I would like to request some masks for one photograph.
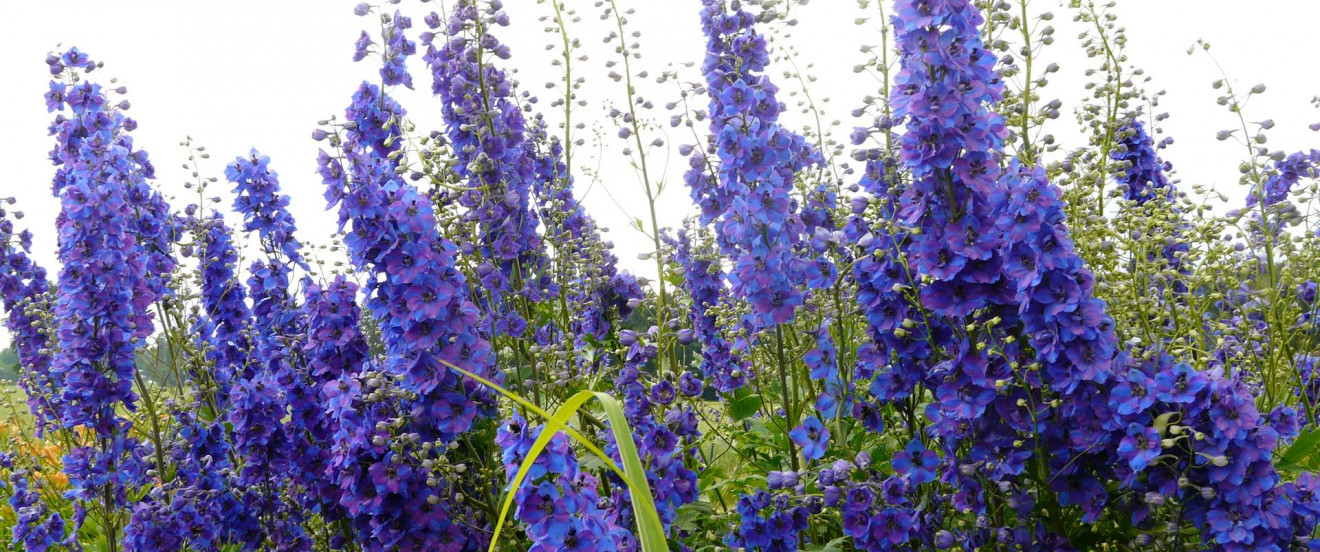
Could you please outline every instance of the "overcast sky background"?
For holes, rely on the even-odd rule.
[[[254,146],[269,155],[291,201],[304,243],[326,243],[334,231],[334,215],[326,212],[315,162],[318,144],[309,137],[318,120],[341,113],[361,80],[378,80],[376,59],[352,63],[353,42],[362,29],[377,33],[377,20],[353,16],[353,0],[49,0],[38,2],[6,2],[0,22],[0,105],[5,109],[0,136],[0,196],[16,196],[35,237],[35,258],[56,272],[54,219],[59,207],[49,188],[54,169],[46,155],[54,144],[46,130],[51,120],[42,98],[50,80],[43,58],[58,45],[75,45],[106,65],[94,78],[119,77],[133,106],[129,113],[139,122],[134,143],[149,152],[157,170],[157,184],[168,193],[184,194],[186,152],[178,143],[188,135],[213,154],[202,175],[223,177],[223,166]],[[1210,85],[1220,74],[1210,57],[1185,53],[1199,37],[1211,43],[1214,55],[1240,90],[1264,82],[1269,91],[1248,105],[1249,120],[1275,119],[1269,147],[1291,151],[1317,146],[1320,137],[1305,128],[1320,117],[1309,101],[1320,92],[1320,79],[1314,70],[1314,22],[1320,19],[1320,2],[1301,0],[1119,0],[1115,12],[1127,30],[1129,59],[1155,79],[1147,89],[1168,91],[1160,106],[1172,116],[1163,126],[1177,141],[1161,155],[1173,164],[1186,190],[1192,182],[1215,186],[1238,200],[1246,194],[1235,185],[1244,150],[1240,144],[1215,140],[1216,131],[1237,126]],[[575,65],[575,75],[585,76],[588,105],[575,111],[575,120],[588,120],[587,144],[574,154],[579,193],[589,211],[609,229],[623,266],[646,275],[654,264],[638,260],[637,253],[649,251],[649,240],[627,227],[628,216],[643,216],[646,205],[633,169],[617,155],[616,125],[604,115],[611,105],[624,102],[623,87],[609,78],[605,62],[619,57],[602,40],[615,23],[601,20],[594,0],[563,0],[582,17],[571,28],[590,60]],[[835,134],[843,141],[856,122],[848,114],[865,95],[878,93],[876,80],[851,70],[867,58],[857,47],[879,41],[874,27],[853,25],[854,18],[875,16],[874,7],[861,12],[855,0],[816,0],[793,11],[799,24],[791,30],[799,64],[819,80],[810,87],[829,120],[842,121]],[[652,78],[670,66],[702,60],[705,42],[699,26],[698,0],[618,0],[621,6],[636,8],[628,31],[640,31],[641,59],[634,61],[634,71],[648,70]],[[524,89],[540,95],[550,121],[562,118],[548,104],[556,93],[543,87],[560,76],[545,45],[558,38],[544,32],[551,5],[530,0],[505,0],[513,25],[494,32],[514,50],[504,68],[514,70]],[[1057,41],[1043,54],[1042,63],[1057,62],[1063,67],[1042,94],[1063,101],[1063,116],[1050,127],[1066,148],[1081,146],[1071,112],[1086,95],[1081,72],[1095,64],[1082,53],[1071,11],[1056,0],[1033,0],[1032,12],[1054,11]],[[671,182],[660,202],[661,226],[676,226],[693,211],[681,178],[684,161],[653,152],[652,167]],[[441,127],[438,99],[430,97],[430,79],[419,57],[409,60],[418,91],[395,91],[421,131]],[[657,104],[656,119],[669,118],[659,106],[678,97],[674,85],[640,84],[643,95]],[[407,0],[398,7],[415,16],[414,38],[425,27],[420,17],[441,5]],[[775,68],[783,102],[796,87]],[[668,147],[691,142],[690,134],[670,131]],[[582,165],[600,169],[600,182],[590,186]],[[597,131],[606,137],[603,155],[590,136]],[[807,121],[790,109],[789,122],[795,127]],[[681,74],[685,80],[701,79],[694,67]]]

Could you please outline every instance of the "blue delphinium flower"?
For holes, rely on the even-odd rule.
[[[699,368],[704,377],[713,387],[721,392],[728,393],[743,387],[751,376],[751,366],[736,352],[724,333],[714,312],[717,307],[727,302],[728,291],[723,284],[723,271],[718,261],[718,255],[702,242],[694,243],[690,231],[685,228],[680,230],[670,244],[674,249],[675,261],[681,266],[683,274],[683,287],[691,301],[688,317],[693,331],[693,341],[700,344],[702,360]]]
[[[795,250],[805,228],[791,196],[796,174],[822,160],[804,138],[778,125],[781,107],[776,97],[777,87],[761,74],[769,61],[765,38],[753,29],[754,17],[735,3],[733,13],[727,12],[723,2],[704,1],[701,17],[707,40],[707,55],[702,67],[710,98],[711,139],[706,152],[692,155],[685,178],[693,198],[702,209],[701,224],[715,223],[721,251],[735,262],[728,276],[734,296],[749,303],[751,312],[746,324],[754,332],[793,320],[797,309],[804,301],[802,286],[806,263]]]
[[[223,422],[205,422],[190,411],[176,413],[177,429],[168,454],[174,477],[152,488],[141,500],[133,505],[123,544],[127,552],[154,552],[179,551],[194,548],[218,548],[228,543],[256,541],[260,532],[259,524],[241,504],[232,490],[234,486],[229,444]]]
[[[58,425],[62,385],[52,379],[50,368],[52,355],[47,346],[51,332],[43,317],[50,313],[52,295],[45,270],[30,258],[32,235],[30,231],[15,232],[14,219],[21,218],[23,213],[9,210],[6,206],[14,203],[13,198],[6,198],[0,204],[0,305],[5,315],[5,323],[20,364],[24,369],[20,372],[18,382],[25,395],[28,408],[38,435],[43,435],[48,425]]]
[[[48,109],[60,112],[50,130],[58,141],[50,157],[58,167],[53,188],[63,208],[57,219],[61,268],[54,302],[56,350],[50,369],[53,380],[60,382],[59,425],[70,430],[88,429],[95,446],[76,446],[68,451],[64,463],[71,485],[69,496],[83,504],[96,500],[105,508],[118,509],[124,505],[128,488],[142,477],[142,469],[133,452],[137,447],[129,421],[117,412],[118,408],[134,409],[137,398],[133,390],[136,352],[155,328],[149,306],[161,292],[162,279],[148,276],[151,253],[145,248],[154,242],[138,224],[143,209],[152,207],[145,181],[153,174],[144,152],[134,149],[127,132],[137,126],[123,114],[124,105],[111,105],[106,91],[92,81],[83,80],[61,87],[55,98],[48,97]],[[55,63],[88,71],[97,66],[74,48]],[[67,107],[72,117],[63,116]]]
[[[808,529],[810,510],[806,505],[794,503],[790,495],[782,492],[773,493],[762,490],[749,495],[741,496],[737,506],[740,522],[737,528],[726,536],[725,543],[729,546],[750,551],[769,552],[785,552],[799,549],[801,535]]]
[[[629,537],[627,531],[617,527],[601,508],[596,479],[589,473],[583,472],[567,437],[561,433],[554,436],[534,462],[521,487],[515,490],[518,504],[515,514],[526,526],[526,534],[533,543],[531,550],[545,552],[564,550],[609,552],[618,550],[618,539]],[[515,413],[500,428],[495,441],[501,448],[506,477],[510,479],[517,473],[542,428],[531,428],[521,416]]]
[[[389,155],[401,148],[402,108],[377,87],[364,83],[354,96],[346,118],[353,123],[339,155],[322,152],[319,161],[331,208],[338,208],[341,226],[348,229],[345,241],[354,268],[373,277],[367,279],[367,310],[380,325],[386,358],[371,370],[398,382],[384,402],[366,403],[360,384],[345,376],[329,386],[332,409],[351,404],[356,415],[342,418],[333,452],[334,474],[343,493],[340,499],[369,550],[462,546],[466,549],[484,546],[479,536],[463,531],[456,516],[476,515],[458,511],[461,505],[447,503],[447,490],[465,483],[451,480],[432,487],[429,460],[475,423],[477,417],[493,414],[491,392],[447,368],[450,363],[499,382],[489,345],[476,332],[479,310],[469,301],[468,283],[456,266],[457,247],[439,235],[431,200],[401,179],[396,171],[399,161]],[[376,428],[395,412],[407,413],[399,437]],[[392,441],[408,453],[400,455],[390,447]]]
[[[1159,158],[1152,137],[1146,133],[1144,125],[1139,121],[1128,121],[1119,131],[1122,138],[1110,157],[1123,165],[1116,181],[1125,188],[1124,197],[1138,205],[1143,205],[1158,197],[1162,202],[1162,207],[1181,217],[1181,211],[1175,202],[1176,190],[1166,174],[1173,167]],[[1171,241],[1164,246],[1160,254],[1171,269],[1180,272],[1185,270],[1182,254],[1190,249],[1187,241],[1178,235],[1186,227],[1186,223],[1179,223],[1179,227],[1175,229]],[[1186,291],[1186,284],[1180,280],[1172,283],[1173,289],[1181,293]],[[1156,253],[1150,253],[1148,257],[1153,259]]]
[[[406,31],[412,27],[412,20],[396,10],[393,15],[381,14],[381,37],[383,45],[379,52],[382,60],[382,65],[379,71],[383,86],[403,85],[411,89],[413,85],[412,77],[406,66],[406,59],[416,53],[416,43],[407,37]],[[372,47],[376,45],[370,34],[364,30],[355,42],[354,62],[366,59]],[[356,5],[354,11],[356,15],[366,16],[372,7],[364,3]]]
[[[1139,204],[1145,203],[1156,197],[1170,198],[1173,192],[1173,188],[1165,174],[1172,168],[1169,164],[1160,159],[1155,149],[1152,138],[1148,135],[1143,124],[1139,121],[1132,120],[1119,130],[1120,137],[1119,146],[1109,155],[1112,159],[1123,164],[1122,171],[1118,179],[1119,183],[1124,186],[1124,197]]]
[[[894,470],[899,475],[906,476],[909,483],[917,485],[934,481],[936,477],[936,468],[939,462],[939,457],[936,452],[926,448],[919,440],[913,439],[903,450],[895,453],[891,463]]]
[[[288,211],[289,197],[280,193],[278,175],[269,167],[270,159],[253,148],[246,157],[240,157],[226,167],[225,176],[235,187],[234,211],[243,215],[245,231],[257,234],[266,252],[272,256],[279,256],[293,263],[301,262],[301,243],[295,238],[296,224]]]
[[[801,455],[808,460],[816,460],[824,456],[829,442],[829,432],[817,417],[812,416],[805,419],[802,424],[790,431],[789,436],[800,448]]]
[[[650,332],[640,334],[631,330],[622,330],[619,336],[620,344],[624,347],[623,362],[615,378],[616,393],[621,398],[630,426],[633,430],[635,445],[645,467],[659,517],[668,531],[677,516],[679,507],[695,501],[698,495],[697,473],[685,464],[692,453],[691,445],[699,435],[697,417],[691,406],[675,403],[672,384],[663,380],[648,386],[643,379],[643,369],[659,353],[655,341],[657,329],[653,326]],[[631,497],[621,486],[616,486],[609,511],[620,528],[633,528]],[[617,444],[611,431],[604,434],[606,444],[605,451],[619,461]],[[636,541],[630,536],[619,543],[629,542]],[[666,407],[664,400],[673,403]]]
[[[1272,172],[1263,185],[1263,194],[1258,190],[1252,190],[1248,195],[1246,203],[1249,207],[1257,205],[1263,196],[1265,207],[1273,206],[1288,200],[1288,195],[1296,184],[1303,179],[1309,178],[1313,179],[1320,176],[1320,150],[1311,150],[1295,152],[1282,159],[1275,162],[1272,168]]]
[[[251,311],[246,301],[246,289],[236,275],[238,254],[233,244],[231,232],[220,213],[216,212],[211,216],[198,221],[197,255],[201,274],[201,295],[202,311],[198,327],[200,338],[206,341],[208,359],[212,362],[210,375],[193,374],[203,388],[214,387],[206,392],[219,411],[226,408],[234,379],[248,373],[248,353],[251,345],[248,331],[251,323]]]
[[[999,492],[1013,492],[1030,457],[1045,453],[1053,473],[1049,488],[1061,505],[1080,507],[1082,522],[1095,522],[1109,509],[1121,509],[1136,522],[1147,518],[1150,506],[1176,496],[1207,545],[1215,549],[1278,549],[1258,517],[1278,480],[1269,461],[1278,433],[1263,423],[1248,388],[1216,372],[1198,372],[1164,357],[1138,364],[1121,352],[1103,302],[1093,296],[1094,278],[1075,251],[1066,227],[1059,192],[1049,184],[1043,169],[1014,160],[1000,170],[1003,121],[985,107],[998,99],[1002,85],[993,70],[995,59],[980,43],[981,15],[972,4],[900,0],[895,21],[903,63],[891,99],[896,118],[905,120],[901,160],[913,178],[898,201],[897,216],[919,229],[910,246],[914,272],[927,280],[918,293],[929,312],[952,320],[969,335],[946,344],[952,361],[939,362],[927,376],[939,402],[926,410],[932,430],[956,464],[975,466],[976,479],[959,470],[945,470],[941,477],[955,485],[952,502],[957,508],[986,511],[984,480],[998,482]],[[1048,528],[1022,525],[990,529],[1036,544],[1066,542],[1066,535],[1049,534]],[[1124,490],[1150,497],[1139,507],[1112,498],[1106,488],[1116,476]],[[994,339],[993,356],[971,341],[980,331]],[[1169,473],[1182,473],[1207,491],[1177,485]],[[1166,434],[1150,422],[1176,418],[1179,430]],[[1038,440],[1033,449],[1023,448],[1018,431],[1032,431]],[[1195,438],[1194,450],[1163,445],[1171,435],[1174,444]],[[1013,383],[1023,364],[1033,366],[1025,383]],[[1030,502],[1021,502],[1020,516],[1039,515]],[[958,441],[970,444],[967,453],[953,447]]]
[[[852,409],[852,383],[845,381],[840,373],[838,355],[834,340],[830,332],[831,321],[827,319],[811,334],[814,338],[815,345],[803,355],[803,362],[807,368],[811,379],[820,382],[822,389],[815,401],[816,410],[827,420],[836,417],[840,409],[849,413]]]
[[[602,341],[612,334],[619,321],[631,312],[630,298],[639,297],[627,282],[631,277],[617,268],[617,258],[611,251],[613,244],[604,240],[603,231],[573,194],[573,180],[564,158],[563,146],[557,138],[547,136],[544,120],[538,116],[528,128],[527,147],[534,149],[534,175],[532,189],[539,216],[545,227],[544,233],[546,245],[555,247],[549,278],[543,278],[544,292],[549,296],[564,294],[571,313],[570,325],[566,330],[573,337],[576,346],[584,346],[590,337]]]
[[[1255,223],[1252,228],[1254,239],[1263,239],[1260,235],[1276,236],[1288,225],[1302,218],[1297,205],[1289,199],[1289,195],[1297,184],[1305,179],[1315,179],[1320,176],[1320,150],[1312,150],[1295,152],[1274,162],[1260,186],[1252,189],[1248,194],[1246,203],[1247,209]]]
[[[1127,434],[1122,440],[1116,450],[1120,458],[1126,460],[1133,471],[1139,471],[1144,469],[1161,453],[1161,435],[1157,429],[1136,424],[1130,424],[1127,430]]]
[[[894,167],[880,149],[866,149],[857,154],[866,164],[858,185],[866,193],[851,200],[851,215],[844,229],[845,236],[857,244],[858,253],[851,273],[857,284],[856,300],[861,307],[873,343],[865,343],[859,347],[857,375],[860,379],[873,379],[867,392],[881,403],[908,399],[915,384],[923,379],[938,359],[933,350],[933,344],[945,342],[950,331],[941,319],[925,316],[915,290],[916,277],[905,259],[912,240],[904,226],[888,223],[897,219],[896,206],[906,187],[890,182]],[[873,431],[881,431],[881,420],[876,405],[860,400],[853,404],[852,415]]]
[[[60,512],[51,510],[41,498],[39,490],[31,487],[28,473],[22,470],[16,470],[10,475],[9,482],[12,492],[7,502],[15,515],[15,520],[12,535],[12,542],[22,546],[24,550],[34,552],[46,552],[58,545],[77,546],[77,536],[76,525],[70,529]]]

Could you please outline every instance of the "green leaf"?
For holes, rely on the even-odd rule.
[[[753,416],[758,412],[762,405],[762,398],[758,395],[741,390],[738,394],[731,398],[727,401],[728,405],[729,415],[735,422],[744,420]]]
[[[1305,433],[1298,437],[1288,449],[1283,454],[1280,459],[1276,464],[1277,467],[1288,467],[1296,465],[1304,459],[1314,454],[1317,450],[1317,444],[1320,444],[1320,427]]]
[[[665,533],[646,479],[645,470],[641,463],[622,405],[614,398],[604,393],[594,392],[610,422],[611,430],[615,437],[621,458],[623,462],[632,501],[636,510],[640,541],[644,552],[657,552],[668,549]]]
[[[813,545],[803,549],[814,552],[843,552],[844,548],[849,538],[850,537],[840,537],[822,545]]]

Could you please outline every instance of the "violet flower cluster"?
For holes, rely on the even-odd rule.
[[[475,247],[482,261],[476,268],[482,297],[479,303],[490,335],[522,336],[529,323],[516,308],[518,296],[534,302],[554,291],[540,271],[544,262],[536,212],[532,207],[532,182],[536,176],[534,146],[527,141],[527,125],[518,103],[512,97],[514,84],[492,60],[509,57],[509,50],[489,30],[494,25],[508,25],[508,19],[497,3],[484,8],[465,0],[456,4],[446,22],[434,13],[425,20],[433,31],[422,38],[427,50],[423,57],[432,73],[434,93],[440,98],[449,141],[456,157],[454,168],[465,188],[458,196],[458,204],[465,208],[464,219],[477,227],[474,243],[463,247]]]
[[[376,86],[363,83],[346,114],[353,127],[343,145],[342,158],[322,152],[319,164],[330,206],[339,208],[341,227],[349,228],[345,240],[354,267],[372,277],[367,280],[367,312],[380,324],[386,359],[367,385],[382,376],[397,379],[400,391],[385,403],[373,404],[361,385],[343,381],[331,404],[351,403],[360,416],[342,418],[336,433],[332,464],[342,496],[340,500],[370,550],[458,545],[467,550],[481,547],[480,537],[460,528],[476,521],[459,518],[476,513],[451,511],[446,489],[461,482],[431,485],[430,460],[474,424],[478,417],[492,414],[490,392],[448,368],[455,365],[499,382],[488,343],[475,332],[479,311],[471,302],[466,280],[456,266],[457,247],[438,233],[434,209],[429,199],[399,177],[391,153],[400,150],[399,125],[405,112]],[[389,430],[391,421],[398,423],[397,432]]]
[[[59,386],[50,373],[51,355],[48,344],[51,338],[48,323],[41,315],[49,309],[51,292],[47,279],[47,272],[31,258],[32,234],[29,230],[15,231],[14,220],[22,218],[22,214],[4,206],[14,204],[14,198],[6,198],[0,206],[0,250],[0,304],[5,315],[5,327],[9,332],[20,363],[25,369],[20,375],[18,382],[27,398],[26,402],[38,435],[42,435],[48,424],[57,422],[59,394],[55,391]]]
[[[69,496],[83,503],[102,500],[104,508],[118,508],[126,502],[128,487],[143,477],[136,453],[139,443],[130,435],[131,425],[116,409],[134,409],[138,395],[134,392],[135,354],[154,327],[150,306],[161,292],[161,279],[150,275],[152,257],[146,246],[157,238],[138,223],[161,220],[163,214],[147,211],[159,206],[145,181],[155,174],[143,151],[135,150],[128,134],[137,125],[123,113],[128,103],[111,104],[102,86],[86,80],[71,83],[54,81],[46,98],[49,111],[59,111],[51,130],[58,143],[49,156],[58,167],[52,188],[63,208],[58,216],[60,269],[53,306],[55,353],[50,365],[50,378],[59,384],[55,424],[65,429],[85,428],[91,432],[93,442],[71,448],[63,461],[72,486]],[[61,65],[69,74],[92,71],[97,65],[74,48],[49,62],[54,74]]]
[[[534,552],[571,551],[615,552],[632,539],[631,531],[616,524],[617,516],[602,510],[595,477],[581,468],[567,436],[558,433],[533,463],[520,488],[514,490],[517,503],[516,517],[526,525],[527,536],[533,543],[529,550]],[[516,413],[502,424],[494,442],[501,447],[506,476],[510,481],[522,466],[532,445],[543,428],[531,428],[523,418]]]
[[[720,392],[729,393],[745,386],[752,375],[750,364],[736,352],[732,343],[723,335],[715,309],[729,300],[727,289],[723,285],[724,273],[715,252],[696,249],[701,243],[694,244],[690,232],[686,229],[680,229],[671,244],[676,261],[681,268],[684,277],[683,287],[691,301],[689,316],[692,341],[700,344],[702,361],[698,367],[703,379]]]
[[[1145,203],[1156,197],[1169,199],[1174,191],[1165,174],[1172,168],[1170,164],[1161,160],[1155,150],[1152,138],[1146,131],[1144,124],[1139,121],[1133,121],[1120,130],[1121,139],[1111,155],[1112,160],[1122,163],[1123,167],[1119,182],[1124,188],[1124,197],[1139,204]]]

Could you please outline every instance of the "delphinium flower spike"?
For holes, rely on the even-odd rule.
[[[55,295],[56,346],[51,368],[52,378],[62,383],[59,422],[64,429],[85,432],[85,439],[68,451],[64,464],[72,486],[68,496],[84,506],[97,502],[105,537],[118,542],[119,520],[130,490],[143,476],[130,423],[117,409],[134,410],[137,398],[133,388],[136,372],[135,355],[154,326],[149,306],[161,292],[161,279],[149,273],[155,252],[147,250],[154,237],[139,225],[151,200],[145,181],[154,173],[143,152],[135,149],[127,133],[137,125],[124,114],[127,103],[111,104],[107,96],[110,91],[81,77],[99,66],[75,48],[49,60],[53,74],[61,75],[46,98],[49,110],[60,112],[50,130],[58,142],[50,157],[58,167],[52,189],[63,207],[57,219],[61,267]]]
[[[18,382],[27,397],[27,404],[38,436],[42,435],[49,424],[59,425],[60,384],[53,380],[50,370],[51,354],[48,344],[51,340],[50,321],[52,295],[46,271],[31,258],[32,234],[29,230],[16,231],[14,221],[22,217],[22,212],[12,210],[14,198],[4,198],[0,203],[0,305],[3,309],[6,327],[9,332],[21,367]]]
[[[255,260],[249,267],[248,289],[252,302],[251,341],[248,353],[252,359],[232,388],[230,417],[233,428],[235,454],[243,459],[238,481],[245,506],[261,521],[261,533],[246,546],[257,547],[269,545],[299,549],[310,547],[310,538],[301,524],[305,514],[297,496],[284,496],[283,492],[296,482],[307,484],[306,478],[314,476],[303,465],[317,449],[303,442],[308,435],[298,425],[305,420],[288,414],[300,411],[291,402],[305,385],[300,340],[305,334],[305,314],[291,289],[292,270],[302,264],[301,245],[294,237],[295,225],[287,210],[288,197],[280,194],[277,174],[269,168],[269,158],[254,150],[226,166],[226,178],[235,185],[234,209],[244,217],[244,229],[260,238],[264,259]]]
[[[380,326],[385,355],[363,386],[349,381],[331,399],[331,405],[349,403],[359,415],[341,420],[334,447],[333,467],[342,495],[340,499],[368,551],[456,546],[466,551],[485,547],[482,536],[463,527],[485,523],[462,504],[449,502],[449,495],[477,482],[434,471],[446,448],[483,416],[493,413],[491,392],[445,367],[447,362],[499,382],[489,345],[477,333],[478,310],[469,300],[468,283],[456,265],[457,246],[439,235],[432,201],[398,176],[404,109],[375,86],[364,82],[346,113],[351,125],[338,156],[322,152],[319,165],[330,206],[338,210],[350,259],[358,272],[368,274],[366,311]]]
[[[694,200],[702,208],[702,224],[714,223],[722,252],[735,262],[728,276],[735,296],[750,303],[751,312],[747,321],[753,333],[794,320],[796,309],[803,304],[802,281],[805,261],[795,254],[795,246],[803,232],[801,220],[795,216],[796,204],[791,197],[796,173],[822,160],[804,138],[778,125],[780,105],[775,95],[777,88],[763,73],[768,62],[765,38],[753,30],[754,15],[740,8],[729,14],[722,2],[709,1],[702,4],[702,24],[708,40],[707,55],[702,67],[710,98],[711,141],[705,152],[691,155],[685,179]]]
[[[475,252],[480,258],[475,272],[480,279],[478,301],[489,336],[521,336],[529,329],[519,302],[540,301],[547,286],[543,280],[544,255],[537,229],[540,222],[531,204],[532,184],[535,177],[535,146],[527,141],[527,126],[520,106],[513,96],[514,83],[494,61],[510,57],[509,47],[498,40],[490,28],[509,23],[498,2],[485,6],[466,0],[459,0],[444,21],[435,13],[426,19],[433,31],[422,38],[427,50],[423,56],[433,76],[433,92],[440,98],[449,142],[457,158],[454,168],[464,189],[458,194],[458,204],[465,208],[464,220],[475,227]]]

